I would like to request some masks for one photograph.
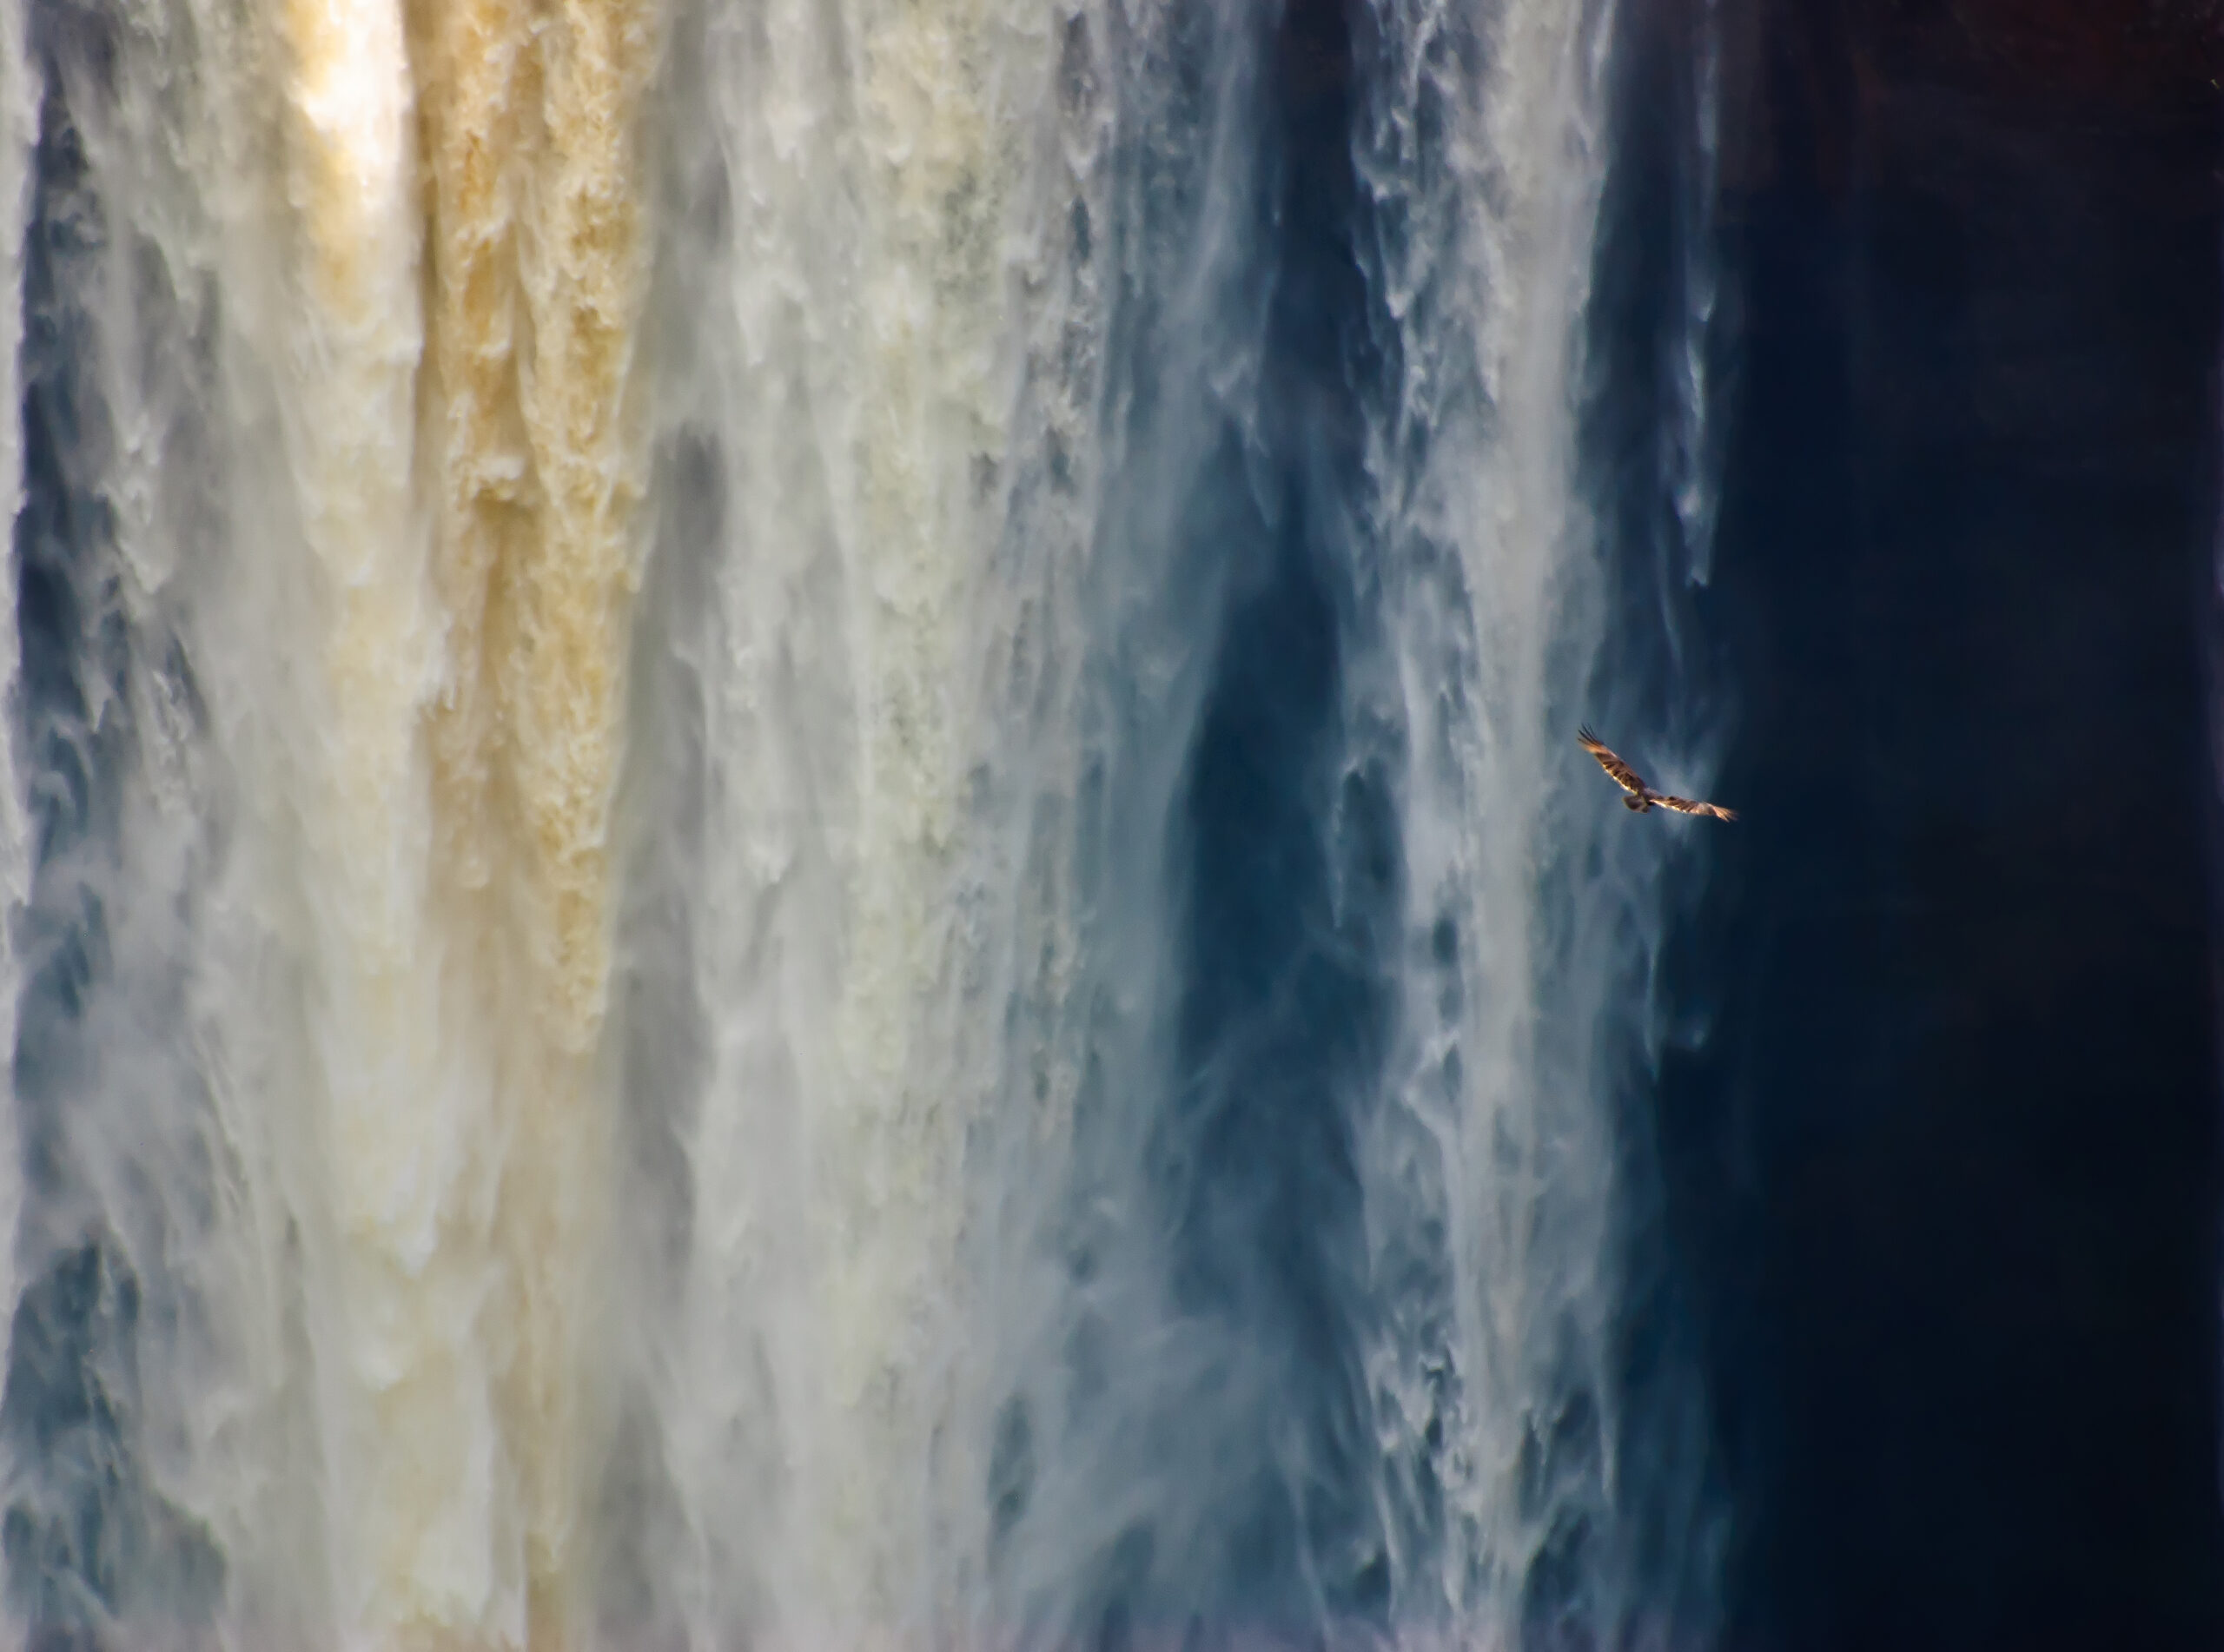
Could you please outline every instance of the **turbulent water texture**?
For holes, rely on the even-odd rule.
[[[1644,1357],[1632,1254],[1653,1185],[1645,1117],[1664,874],[1697,826],[1632,829],[1568,737],[1583,717],[1633,735],[1655,783],[1703,790],[1699,730],[1658,726],[1606,643],[1629,593],[1583,446],[1599,364],[1585,324],[1608,152],[1612,11],[1536,0],[1223,6],[1160,0],[18,0],[0,10],[0,232],[6,234],[20,620],[0,651],[18,717],[0,830],[17,1133],[0,1199],[18,1233],[1,1443],[9,1621],[122,1645],[1125,1646],[1259,1635],[1311,1643],[1601,1644],[1705,1628],[1698,1448]],[[1665,466],[1693,578],[1705,578],[1707,256],[1694,208]],[[1700,155],[1711,155],[1711,58],[1697,73]]]

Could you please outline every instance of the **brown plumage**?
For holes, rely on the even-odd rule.
[[[1626,763],[1603,743],[1587,726],[1579,730],[1578,741],[1597,760],[1608,776],[1629,795],[1624,798],[1625,806],[1636,812],[1645,812],[1656,806],[1685,814],[1707,816],[1730,822],[1738,818],[1735,811],[1718,804],[1686,799],[1652,790]]]

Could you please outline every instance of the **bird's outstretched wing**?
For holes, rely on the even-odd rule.
[[[1685,814],[1711,816],[1725,821],[1735,821],[1738,817],[1736,812],[1725,807],[1710,803],[1690,800],[1658,793],[1651,793],[1651,800],[1654,805]]]
[[[1632,769],[1601,742],[1586,725],[1579,730],[1578,739],[1582,747],[1594,757],[1609,776],[1625,791],[1636,795],[1644,795],[1647,790],[1643,780]]]

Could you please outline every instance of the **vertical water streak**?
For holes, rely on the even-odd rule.
[[[9,572],[2,589],[15,591],[15,525],[25,498],[19,362],[23,322],[23,254],[31,202],[32,167],[40,96],[38,71],[32,60],[25,0],[0,0],[0,517],[4,517],[10,552]],[[21,694],[21,645],[11,601],[10,620],[0,627],[0,704],[10,706],[10,737],[0,754],[0,1049],[14,1050],[22,978],[17,951],[18,917],[30,893],[30,828],[20,782],[14,710]],[[5,1257],[0,1257],[0,1304],[12,1305],[17,1298],[15,1238],[23,1203],[22,1165],[14,1152],[0,1152],[0,1235],[5,1235]],[[19,1130],[11,1063],[4,1090],[4,1119],[0,1120],[0,1144],[14,1141]],[[0,1327],[0,1370],[5,1367],[6,1330]]]
[[[451,1146],[420,1167],[440,1206],[433,1288],[447,1285],[449,1347],[400,1377],[385,1427],[433,1445],[428,1466],[450,1482],[442,1497],[462,1524],[434,1550],[473,1576],[470,1588],[429,1598],[394,1570],[400,1554],[374,1560],[387,1615],[520,1641],[527,1620],[520,1516],[510,1497],[520,1471],[500,1417],[502,1371],[487,1342],[505,1307],[497,1228],[506,1120],[495,1099],[520,1012],[505,993],[505,973],[514,967],[504,936],[513,863],[506,828],[500,653],[507,589],[533,555],[537,496],[520,400],[520,224],[530,164],[528,120],[534,83],[530,8],[498,0],[409,8],[406,14],[422,177],[424,331],[417,431],[433,585],[442,631],[437,691],[427,717],[433,899],[449,914],[450,937],[420,966],[439,991],[438,1013],[463,1056],[454,1085],[423,1094],[420,1104],[449,1123]],[[397,1510],[396,1543],[414,1542],[442,1524]],[[413,1431],[399,1411],[415,1392],[443,1414]]]
[[[632,133],[657,44],[646,7],[455,8],[406,18],[395,0],[293,0],[264,11],[184,0],[85,0],[36,17],[46,86],[27,294],[26,449],[36,474],[19,537],[27,750],[39,783],[40,842],[17,1060],[33,1192],[8,1393],[10,1602],[38,1626],[223,1616],[242,1635],[553,1644],[579,1638],[580,1551],[598,1427],[594,1348],[609,1098],[599,1053],[612,907],[606,842],[616,780],[642,464],[631,361],[645,264]],[[68,1405],[83,1411],[79,1447],[40,1444]]]
[[[613,908],[609,837],[619,772],[632,597],[638,583],[645,427],[633,358],[648,267],[636,128],[660,42],[650,0],[566,0],[533,26],[540,59],[539,137],[520,273],[533,349],[520,374],[521,409],[542,499],[533,556],[507,573],[516,630],[497,668],[520,816],[512,862],[523,875],[515,914],[527,953],[520,994],[529,1011],[505,1073],[506,1165],[501,1196],[513,1364],[506,1421],[519,1444],[532,1644],[567,1644],[584,1625],[581,1533],[599,1417],[596,1345],[604,1287],[611,1100],[600,1043],[609,992]]]
[[[1089,1464],[1068,1483],[1049,1464],[1074,1307],[1067,1255],[1077,1149],[1089,1097],[1135,1033],[1113,1005],[1148,980],[1159,923],[1155,879],[1109,880],[1108,856],[1151,862],[1152,793],[1122,825],[1108,819],[1109,770],[1135,731],[1106,699],[1138,614],[1174,593],[1209,601],[1209,588],[1158,585],[1168,565],[1152,558],[1130,570],[1102,527],[1118,437],[1106,430],[1115,357],[1115,317],[1148,268],[1133,195],[1138,140],[1151,129],[1136,71],[1164,67],[1162,14],[1078,1],[1055,9],[1032,109],[1016,107],[1028,170],[1013,212],[1012,413],[1000,478],[1002,513],[972,604],[973,667],[962,697],[970,728],[967,825],[952,878],[959,934],[951,990],[938,1007],[957,1087],[983,1110],[969,1137],[962,1193],[965,1227],[957,1265],[970,1299],[952,1391],[962,1402],[938,1478],[943,1495],[963,1502],[938,1569],[966,1589],[952,1617],[970,1645],[1064,1634],[1075,1608],[1045,1596],[1091,1589],[1104,1538],[1082,1503]]]
[[[1175,4],[1093,10],[1068,37],[1068,75],[1104,97],[1069,243],[1072,281],[1105,315],[1093,446],[1064,465],[1060,399],[1035,388],[1045,467],[1023,499],[1029,518],[1088,510],[1089,529],[1066,571],[1081,623],[1022,655],[1014,711],[1065,717],[1012,743],[1035,791],[1014,788],[1025,877],[1060,906],[1047,935],[1023,928],[1004,981],[1005,1106],[985,1193],[995,1196],[997,1415],[989,1458],[994,1622],[1031,1644],[1102,1643],[1320,1622],[1301,1535],[1309,1417],[1284,1416],[1285,1401],[1309,1386],[1273,1293],[1268,1239],[1201,1218],[1222,1075],[1240,1083],[1243,1051],[1209,1052],[1188,1008],[1201,961],[1201,910],[1221,897],[1200,849],[1199,763],[1229,651],[1273,646],[1272,618],[1234,606],[1274,584],[1288,499],[1268,360],[1281,306],[1274,236],[1281,174],[1273,79],[1281,10]],[[1062,597],[1057,563],[1016,545],[1012,565],[1047,622]],[[1243,1301],[1214,1294],[1213,1232],[1236,1238],[1225,1263]]]
[[[1678,186],[1676,213],[1682,314],[1681,334],[1671,341],[1675,422],[1668,439],[1669,489],[1682,532],[1688,579],[1699,586],[1710,583],[1726,437],[1718,411],[1721,395],[1718,360],[1723,347],[1717,325],[1722,275],[1717,241],[1716,213],[1720,164],[1723,62],[1721,0],[1698,0],[1688,54],[1688,150],[1677,169]]]
[[[612,1104],[601,1049],[615,912],[609,842],[618,778],[645,459],[633,354],[648,267],[636,130],[659,41],[651,8],[632,0],[584,0],[541,17],[525,6],[488,1],[411,13],[433,221],[427,281],[430,347],[423,436],[437,491],[434,581],[448,615],[447,666],[432,726],[435,815],[452,908],[476,920],[446,995],[461,1028],[488,1016],[494,1175],[473,1218],[497,1257],[477,1330],[493,1352],[497,1467],[514,1501],[494,1518],[492,1541],[519,1545],[522,1614],[504,1632],[534,1644],[567,1642],[585,1624],[583,1531],[599,1428],[596,1319],[604,1295]]]
[[[284,467],[267,387],[235,354],[233,321],[273,312],[272,158],[282,153],[254,28],[227,11],[156,4],[43,6],[30,19],[43,100],[24,269],[24,507],[17,522],[22,743],[37,836],[14,1067],[28,1185],[5,1401],[10,1609],[43,1630],[204,1624],[224,1595],[267,1622],[285,1621],[275,1598],[318,1593],[317,1488],[284,1469],[305,1444],[288,1390],[287,1226],[260,1089],[278,1071],[281,1094],[304,1076],[264,990],[290,972],[270,931],[294,914],[271,885],[242,903],[259,844],[234,763],[255,770],[277,696],[235,693],[265,640],[302,616],[267,611],[234,631],[218,616],[228,590],[266,585],[264,558],[223,554],[235,532],[260,551],[287,535],[288,500],[267,486]]]
[[[633,1560],[634,1611],[674,1619],[698,1645],[921,1635],[956,1587],[930,1563],[949,1518],[975,1518],[976,1497],[937,1490],[937,1451],[962,1452],[946,1398],[963,1345],[956,1285],[962,1149],[981,1085],[959,1068],[945,1001],[961,938],[949,900],[963,829],[973,606],[997,532],[1009,403],[1007,228],[1046,81],[1049,17],[1019,3],[714,3],[679,14],[663,99],[668,218],[659,258],[658,658],[643,664],[656,688],[630,804],[661,900],[636,896],[630,968],[655,971],[685,1011],[632,1000],[665,1028],[661,1052],[629,1030],[628,1111],[666,1156],[639,1195],[685,1202],[652,1259],[670,1291],[644,1409],[672,1535],[665,1552]]]
[[[1370,447],[1391,657],[1387,671],[1360,672],[1360,710],[1398,731],[1407,937],[1393,1083],[1362,1150],[1379,1331],[1371,1358],[1396,1611],[1402,1621],[1466,1622],[1502,1640],[1617,1641],[1638,1618],[1619,1503],[1617,1210],[1645,1165],[1617,1138],[1664,922],[1651,885],[1664,864],[1664,834],[1634,831],[1572,742],[1578,722],[1638,725],[1645,717],[1612,668],[1613,589],[1577,466],[1583,333],[1605,158],[1604,89],[1612,8],[1509,3],[1475,17],[1427,0],[1375,5],[1380,50],[1358,155],[1372,201],[1368,273],[1384,322],[1391,380]]]
[[[488,1450],[487,1374],[478,1320],[489,1261],[471,1208],[490,1154],[482,1101],[486,1058],[457,1053],[477,1024],[449,1010],[434,893],[429,786],[422,727],[440,644],[427,570],[428,541],[414,490],[416,371],[421,344],[417,173],[402,20],[396,0],[291,0],[276,16],[289,109],[288,195],[298,217],[290,366],[281,393],[305,547],[320,578],[300,629],[277,642],[312,673],[300,774],[311,928],[311,1020],[326,1113],[321,1144],[333,1193],[336,1255],[312,1240],[324,1331],[327,1461],[339,1487],[334,1558],[343,1633],[379,1635],[416,1622],[497,1633],[512,1616],[492,1525],[501,1494]]]

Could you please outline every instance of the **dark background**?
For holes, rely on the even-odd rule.
[[[1670,1171],[1670,1231],[1694,1276],[1733,1525],[1732,1644],[1803,1649],[2224,1646],[2224,1528],[2219,1495],[2218,1052],[2210,914],[2219,823],[2207,742],[2216,488],[2224,32],[2216,7],[2135,0],[1726,0],[1721,254],[1735,304],[1731,441],[1714,580],[1691,600],[1709,643],[1699,673],[1737,707],[1720,794],[1747,813],[1718,843],[1707,905],[1676,944],[1678,994],[1715,1017],[1706,1047],[1671,1061],[1658,1104]],[[1669,62],[1689,7],[1629,25]]]

